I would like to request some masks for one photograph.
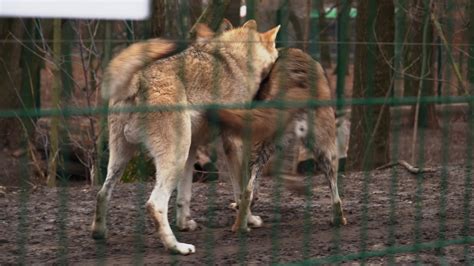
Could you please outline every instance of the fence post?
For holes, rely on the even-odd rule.
[[[53,58],[54,62],[53,71],[54,75],[53,84],[52,98],[53,108],[59,108],[60,103],[61,87],[60,65],[61,49],[61,19],[55,19],[53,23]],[[50,141],[50,150],[48,166],[48,173],[47,184],[50,188],[56,185],[56,177],[59,155],[59,116],[55,116],[51,118]]]

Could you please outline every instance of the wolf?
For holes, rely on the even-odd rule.
[[[238,206],[238,215],[231,230],[249,232],[248,224],[262,225],[260,217],[251,215],[250,209],[254,191],[254,183],[271,155],[277,151],[281,152],[296,139],[302,141],[305,146],[314,157],[318,167],[324,174],[330,187],[333,212],[333,225],[345,225],[347,221],[343,214],[342,203],[338,192],[337,177],[338,161],[336,139],[336,127],[335,112],[331,106],[320,106],[313,108],[303,108],[301,103],[313,100],[323,101],[332,99],[329,83],[322,66],[309,55],[298,49],[290,48],[285,48],[279,51],[279,56],[268,77],[264,80],[255,100],[260,101],[284,101],[292,103],[300,103],[299,107],[249,109],[220,109],[217,114],[220,129],[223,134],[239,137],[248,136],[251,150],[248,162],[247,171],[233,176],[233,185],[238,187],[233,192],[241,194],[235,195]],[[233,142],[224,142],[226,153],[235,153],[240,148],[233,146]],[[234,158],[234,164],[240,164],[239,158]]]
[[[106,180],[97,195],[96,207],[92,225],[92,237],[96,239],[106,238],[106,212],[113,188],[139,144],[144,145],[153,159],[156,169],[156,183],[146,204],[146,208],[155,224],[158,235],[166,249],[174,253],[186,255],[195,252],[195,245],[178,242],[168,222],[168,206],[171,193],[177,187],[176,212],[177,227],[181,230],[195,230],[197,225],[190,215],[190,209],[192,174],[196,148],[210,140],[213,136],[205,116],[206,110],[186,108],[194,105],[242,103],[251,101],[258,91],[260,83],[268,74],[278,55],[274,42],[280,26],[263,33],[257,32],[257,22],[250,20],[241,27],[229,30],[217,35],[204,25],[199,25],[197,29],[197,40],[183,51],[174,55],[176,48],[176,43],[159,39],[136,43],[125,49],[111,61],[105,72],[101,89],[103,97],[109,100],[109,108],[123,108],[144,105],[162,106],[179,105],[185,108],[174,110],[163,109],[155,112],[135,113],[111,113],[108,118],[110,154]]]

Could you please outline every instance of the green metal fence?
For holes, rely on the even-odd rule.
[[[472,51],[474,31],[471,24],[467,29],[470,33],[468,42],[453,42],[454,12],[463,12],[466,6],[445,0],[450,14],[441,20],[436,20],[440,7],[432,9],[433,1],[418,1],[424,12],[418,18],[422,21],[424,37],[420,44],[408,39],[407,10],[413,5],[402,0],[395,1],[394,42],[386,44],[377,41],[375,26],[379,18],[377,1],[369,1],[366,43],[358,43],[353,29],[361,12],[354,13],[350,7],[357,8],[353,1],[340,1],[337,21],[336,40],[329,44],[336,48],[335,98],[329,101],[310,100],[302,102],[278,100],[237,104],[170,105],[111,108],[94,98],[100,79],[97,75],[111,57],[113,47],[144,38],[149,29],[145,23],[127,21],[123,23],[91,22],[86,26],[88,37],[81,36],[80,21],[55,22],[55,42],[42,42],[53,50],[57,57],[44,56],[58,84],[54,85],[51,108],[42,108],[39,99],[24,98],[26,108],[1,110],[0,119],[15,119],[35,123],[41,118],[51,118],[51,131],[45,161],[58,163],[58,168],[45,167],[51,172],[45,174],[56,179],[55,188],[32,185],[33,170],[38,155],[32,152],[32,144],[25,138],[22,144],[25,152],[18,156],[19,180],[17,188],[5,186],[5,192],[0,201],[5,212],[1,215],[0,246],[5,245],[6,254],[0,256],[0,263],[11,264],[49,263],[112,264],[176,263],[181,264],[335,264],[352,262],[382,264],[474,264],[474,219],[472,189],[474,115],[472,89],[474,83]],[[349,225],[339,227],[328,225],[332,214],[327,186],[316,177],[298,179],[304,188],[303,196],[295,196],[285,185],[286,180],[281,172],[286,150],[275,151],[273,166],[275,175],[272,179],[260,178],[263,194],[255,203],[255,212],[264,218],[264,227],[245,234],[232,233],[229,229],[236,214],[226,208],[232,197],[230,182],[223,179],[227,169],[219,169],[219,181],[193,184],[201,194],[193,192],[192,215],[201,226],[196,232],[182,232],[173,229],[178,239],[197,245],[197,253],[186,257],[166,254],[143,208],[150,193],[150,164],[146,151],[142,149],[130,172],[132,182],[120,186],[113,196],[109,216],[123,215],[122,223],[109,226],[112,233],[106,241],[92,241],[89,236],[97,187],[76,183],[68,171],[67,164],[70,157],[70,136],[80,122],[88,125],[83,133],[93,145],[84,148],[91,161],[83,162],[89,169],[94,167],[97,183],[103,183],[107,160],[106,115],[118,113],[140,113],[189,110],[203,110],[211,114],[220,109],[318,108],[322,106],[333,106],[339,115],[355,107],[382,107],[391,112],[390,145],[390,164],[357,172],[340,173],[338,183]],[[394,57],[385,59],[391,62],[391,84],[385,97],[371,95],[361,98],[347,98],[346,80],[356,68],[362,68],[354,55],[356,46],[367,46],[366,71],[366,90],[376,90],[376,55],[381,46],[388,45],[393,48]],[[313,58],[321,58],[318,39],[320,28],[313,28],[306,40],[290,41],[292,0],[284,2],[274,15],[282,27],[279,37],[279,47],[307,42]],[[415,124],[417,120],[406,122],[414,117],[405,107],[413,107],[421,120],[427,119],[428,105],[436,105],[439,127],[431,129]],[[405,53],[412,46],[420,46],[422,53],[417,58],[422,64],[420,76],[412,77],[403,69],[409,67]],[[394,86],[409,79],[422,80],[416,95],[401,96]],[[87,69],[82,69],[84,88],[74,82],[73,63],[88,61]],[[26,51],[38,51],[39,40],[35,38],[18,40]],[[210,143],[210,162],[218,166],[219,144]],[[401,160],[409,161],[420,170],[411,174],[397,164]],[[82,88],[85,105],[62,104],[72,102]],[[248,1],[248,17],[258,17],[254,1]],[[423,94],[422,90],[428,88],[423,82],[432,82],[432,95]],[[438,47],[436,60],[429,55],[428,46]],[[429,25],[438,38],[427,41]],[[373,117],[368,122],[375,133],[378,118]],[[244,154],[251,146],[251,141],[243,139]],[[316,0],[311,5],[310,14],[318,14]],[[211,121],[211,130],[218,132],[219,121]],[[181,32],[186,32],[184,14],[179,24]],[[34,20],[35,31],[41,31],[41,22]],[[128,222],[134,224],[126,229],[129,235],[120,232]],[[217,78],[213,85],[218,97],[219,85]],[[428,73],[436,68],[431,65],[437,65],[437,77]],[[414,143],[401,144],[413,140],[405,136],[416,136]],[[122,197],[124,206],[113,204]],[[94,33],[103,30],[103,40]],[[440,152],[438,161],[430,155]],[[456,49],[460,51],[458,60],[453,54]],[[190,13],[188,5],[180,14]],[[466,57],[468,68],[460,61]],[[373,146],[370,139],[365,142],[366,146]],[[435,172],[423,172],[431,166]],[[120,33],[125,33],[127,38],[119,38]],[[36,84],[36,93],[43,93]],[[351,124],[360,123],[352,117]],[[437,140],[438,149],[431,148]],[[173,208],[170,217],[176,216]],[[76,60],[71,55],[75,49]]]

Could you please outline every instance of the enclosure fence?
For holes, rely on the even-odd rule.
[[[306,188],[303,196],[302,215],[294,218],[303,221],[303,236],[299,247],[290,247],[300,252],[293,261],[279,258],[289,243],[281,241],[282,231],[295,229],[283,226],[287,221],[282,204],[289,200],[284,197],[285,186],[282,170],[287,150],[276,150],[274,156],[271,196],[272,208],[260,208],[264,218],[274,217],[265,228],[252,230],[249,234],[233,234],[238,251],[236,262],[246,264],[252,252],[254,234],[259,230],[266,230],[271,258],[263,263],[280,264],[329,264],[356,261],[364,263],[380,257],[384,263],[396,264],[400,255],[413,254],[416,262],[424,263],[426,254],[433,255],[440,264],[453,263],[451,253],[467,264],[474,264],[473,203],[472,191],[473,185],[474,98],[472,88],[474,60],[472,54],[474,43],[458,44],[458,49],[471,49],[454,59],[451,44],[443,42],[444,35],[429,43],[424,38],[420,43],[403,41],[403,34],[393,42],[383,43],[375,39],[376,0],[369,2],[367,25],[368,40],[360,43],[349,36],[347,24],[355,22],[344,12],[338,20],[337,41],[325,43],[337,46],[337,66],[335,74],[335,99],[298,101],[279,100],[255,101],[243,104],[161,105],[146,105],[118,108],[96,100],[98,84],[90,84],[101,80],[95,74],[84,69],[85,97],[88,102],[75,106],[64,106],[57,108],[29,108],[0,110],[0,119],[15,119],[21,121],[25,131],[27,122],[47,118],[50,122],[47,154],[48,176],[54,175],[58,203],[53,240],[57,241],[56,262],[61,264],[70,262],[71,238],[68,234],[68,220],[72,219],[69,212],[75,208],[75,202],[71,202],[70,195],[75,189],[66,170],[64,155],[65,141],[71,141],[66,135],[75,130],[71,123],[85,123],[88,127],[86,134],[92,134],[93,147],[89,154],[92,159],[83,163],[94,170],[96,186],[104,181],[107,163],[107,115],[127,113],[179,112],[185,110],[194,110],[210,114],[211,131],[219,132],[219,121],[212,116],[220,109],[299,109],[312,110],[325,106],[332,106],[337,116],[351,113],[351,123],[368,123],[363,128],[371,130],[361,139],[366,147],[360,156],[382,156],[375,153],[374,135],[382,121],[380,117],[374,115],[374,110],[390,113],[389,164],[373,169],[363,163],[361,172],[351,173],[340,170],[338,184],[343,204],[349,204],[348,225],[323,229],[331,235],[331,243],[324,256],[315,255],[311,246],[318,242],[318,229],[314,224],[313,218],[321,206],[314,203],[315,177],[300,179]],[[110,24],[105,29],[107,38],[100,40],[87,39],[75,40],[71,38],[83,33],[77,32],[54,42],[59,58],[49,58],[53,73],[66,91],[51,93],[52,106],[61,106],[64,95],[70,99],[77,97],[71,90],[78,85],[66,85],[79,75],[73,73],[70,64],[88,60],[88,68],[102,69],[111,58],[113,43],[131,43],[135,40],[134,23],[128,20],[125,24],[126,40],[113,38]],[[125,175],[123,181],[138,184],[137,192],[129,200],[133,201],[138,213],[134,226],[133,240],[130,244],[133,263],[140,264],[146,262],[146,227],[150,226],[144,207],[149,194],[145,188],[150,176],[149,160],[144,149]],[[30,167],[35,163],[28,152],[20,156],[20,189],[17,199],[18,209],[16,231],[17,250],[12,263],[25,264],[34,262],[28,248],[32,232],[31,225],[36,222],[29,219],[34,211],[30,208],[32,193],[30,178],[32,174]],[[214,251],[217,247],[214,222],[222,218],[218,208],[226,202],[219,202],[219,181],[204,183],[207,188],[205,213],[193,212],[192,217],[207,216],[199,220],[210,223],[195,232],[181,233],[174,230],[178,238],[195,234],[204,235],[205,246],[198,246],[198,253],[203,251],[205,259],[195,263],[221,264]],[[433,173],[426,171],[434,162],[426,162],[427,137],[434,132],[415,123],[423,124],[427,118],[429,105],[438,108],[437,118],[440,122],[440,163],[435,165]],[[363,61],[365,71],[364,96],[352,98],[346,97],[346,73],[362,67],[358,58],[351,52],[353,45],[366,46],[368,51]],[[435,63],[438,76],[407,77],[402,69],[404,48],[421,45],[421,75],[427,74]],[[381,45],[390,47],[394,52],[390,72],[392,77],[382,95],[376,93],[378,68],[376,55]],[[389,218],[376,229],[372,223],[375,200],[380,200],[371,187],[381,172],[389,169],[388,186],[379,189],[389,191],[379,212]],[[421,83],[420,88],[427,88],[422,82],[448,87],[448,71],[452,83],[458,82],[456,89],[440,87],[434,94],[426,95],[419,89],[414,96],[402,96],[396,91],[397,83],[412,78]],[[414,226],[407,241],[399,241],[397,231],[404,222],[398,215],[406,205],[401,205],[398,199],[402,194],[411,200],[414,207]],[[453,128],[449,125],[458,119],[465,123],[463,161],[455,164],[449,160]],[[95,254],[90,258],[100,264],[106,263],[112,249],[111,243],[96,241]],[[416,137],[411,155],[415,160],[406,157],[410,152],[400,147],[401,135],[407,129],[414,130]],[[324,43],[317,37],[300,42],[308,46],[307,53],[321,61],[321,51],[313,47]],[[358,242],[349,248],[344,247],[347,227],[351,227],[358,236]],[[404,119],[402,107],[414,108],[416,117],[409,127],[400,121]],[[437,223],[436,239],[426,240],[423,223]],[[288,45],[288,22],[283,21],[278,46]],[[408,160],[417,167],[411,175],[404,174],[405,169],[396,166],[400,160]],[[360,191],[352,191],[346,203],[346,191],[351,189],[353,175],[360,175]],[[80,59],[64,58],[61,66],[56,66],[62,53],[60,46],[70,55],[73,49]],[[371,245],[372,229],[385,236],[379,246]],[[410,177],[414,183],[414,194],[406,195],[403,183]],[[456,230],[446,233],[454,212],[460,220]],[[105,43],[101,62],[94,63],[97,46],[101,42]],[[213,143],[209,156],[212,164],[217,164],[218,148]],[[354,120],[356,106],[362,108],[363,122]],[[424,36],[427,37],[426,25],[431,21],[427,12],[423,17]],[[169,256],[172,263],[190,262],[179,256]],[[35,40],[21,40],[23,46],[34,49]],[[212,85],[217,97],[220,89],[219,80],[215,80]],[[243,139],[244,154],[251,146],[251,141]],[[436,202],[430,205],[423,202],[432,196],[436,193]],[[461,115],[455,115],[452,106],[461,106]],[[24,141],[24,150],[31,150],[31,143]],[[279,131],[284,132],[284,121],[273,121],[283,127]],[[162,248],[156,248],[155,253],[166,255]],[[457,195],[461,201],[453,203],[452,195]],[[428,189],[423,183],[433,178]],[[467,58],[467,64],[460,61],[464,54]],[[452,165],[461,167],[452,173]],[[318,29],[309,36],[319,36]],[[226,169],[216,169],[220,176]],[[276,137],[276,142],[282,141],[281,134]],[[259,183],[265,183],[268,179],[260,178]],[[88,217],[85,223],[92,221],[92,216]],[[394,19],[399,19],[400,13],[396,13]],[[453,186],[460,190],[452,193]],[[348,1],[341,1],[348,8]],[[316,175],[311,168],[310,176]],[[257,200],[256,205],[264,205]],[[284,18],[284,9],[280,15]],[[154,241],[159,242],[155,234]],[[432,49],[429,56],[427,49]]]

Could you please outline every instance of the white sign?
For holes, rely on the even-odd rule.
[[[150,11],[150,4],[149,0],[0,0],[0,17],[31,17],[54,18],[76,18],[91,19],[95,18],[100,19],[128,19],[139,20],[148,18]]]

